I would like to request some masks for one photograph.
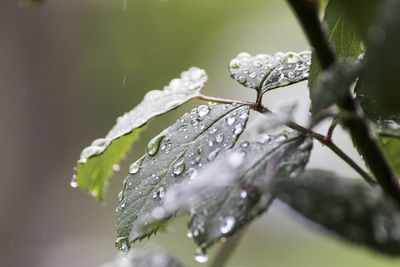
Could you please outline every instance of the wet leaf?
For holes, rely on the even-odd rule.
[[[201,105],[190,113],[183,116],[174,124],[159,134],[149,142],[146,154],[130,166],[130,174],[125,178],[119,198],[120,203],[117,209],[117,221],[118,234],[117,247],[123,250],[128,249],[131,243],[155,232],[161,225],[156,225],[145,227],[148,223],[148,216],[161,217],[154,208],[160,205],[166,191],[171,185],[185,181],[198,169],[207,163],[213,161],[219,154],[232,147],[243,130],[248,119],[249,107],[245,106],[221,105]]]
[[[169,216],[178,210],[183,209],[190,210],[191,216],[189,227],[188,237],[192,237],[199,247],[198,252],[205,253],[206,249],[222,238],[231,236],[257,216],[266,211],[272,199],[268,187],[271,180],[281,176],[287,176],[294,177],[300,173],[307,162],[312,146],[312,140],[300,136],[294,133],[285,133],[274,135],[261,134],[254,142],[243,141],[239,146],[224,154],[198,172],[193,179],[184,184],[180,184],[173,187],[167,192],[162,208],[164,216]]]
[[[333,65],[327,70],[323,72],[316,88],[316,95],[312,103],[313,114],[316,115],[322,111],[328,108],[336,103],[340,103],[345,97],[349,91],[351,86],[356,80],[358,76],[359,70],[359,64],[345,61],[346,62],[340,62]]]
[[[267,91],[292,84],[307,79],[311,61],[311,52],[305,51],[297,54],[292,52],[283,53],[279,52],[274,55],[261,54],[253,56],[247,53],[241,53],[235,58],[230,61],[229,67],[230,75],[242,85],[255,89],[262,94]]]
[[[400,255],[400,213],[398,208],[392,200],[385,196],[383,192],[377,187],[371,187],[361,180],[349,179],[340,178],[330,172],[319,170],[313,170],[309,171],[305,171],[302,176],[295,179],[276,179],[272,187],[274,194],[285,203],[303,216],[333,233],[337,234],[342,238],[351,242],[369,247],[385,254]]]
[[[100,200],[102,200],[105,188],[109,177],[118,163],[125,155],[130,148],[132,143],[137,137],[139,133],[139,129],[145,125],[151,118],[163,114],[176,107],[197,96],[207,79],[207,74],[202,70],[194,67],[182,73],[180,79],[174,79],[162,90],[152,90],[147,93],[141,103],[132,110],[119,117],[115,126],[109,132],[105,138],[96,139],[92,144],[83,150],[77,163],[76,172],[71,183],[72,187],[79,187],[87,190]]]
[[[338,1],[334,0],[330,0],[326,8],[323,23],[327,26],[328,32],[328,38],[334,47],[337,56],[342,59],[357,59],[362,52],[361,47],[361,37],[354,22]],[[319,78],[321,72],[321,68],[315,53],[313,53],[312,62],[308,84],[312,104],[317,94],[316,88]]]
[[[100,267],[185,267],[179,260],[174,257],[172,257],[166,253],[161,251],[149,251],[144,253],[134,253],[127,255],[122,254],[117,256],[113,261],[105,264]]]

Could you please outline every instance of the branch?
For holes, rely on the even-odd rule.
[[[339,103],[337,103],[339,107],[346,111],[355,115],[343,120],[343,125],[349,129],[352,138],[355,145],[378,182],[386,193],[396,200],[400,205],[400,188],[398,180],[379,146],[376,139],[372,134],[372,132],[366,120],[356,104],[349,90],[345,98]],[[293,9],[300,22],[307,37],[310,43],[314,48],[323,70],[325,70],[336,61],[335,55],[327,40],[323,31],[322,26],[318,17],[315,2],[310,0],[287,0]]]

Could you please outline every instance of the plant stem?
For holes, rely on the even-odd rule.
[[[247,229],[247,227],[243,227],[242,230],[230,237],[222,244],[222,246],[219,250],[213,261],[210,265],[210,267],[221,267],[225,265],[229,259],[230,255],[231,255],[238,245],[244,233]]]
[[[380,148],[366,120],[363,116],[353,98],[349,90],[346,96],[341,101],[337,103],[340,108],[354,114],[357,119],[351,118],[343,121],[343,125],[349,129],[352,138],[355,145],[378,182],[386,193],[396,200],[397,203],[400,204],[400,187],[397,178]],[[313,1],[309,0],[287,0],[293,9],[301,24],[304,31],[320,62],[323,70],[325,70],[330,66],[336,62],[336,57],[325,35]]]
[[[315,132],[313,130],[303,127],[299,125],[294,122],[289,122],[285,125],[305,135],[311,136],[322,144],[328,147],[338,156],[350,166],[363,177],[365,181],[371,185],[376,185],[375,180],[371,178],[369,174],[367,173],[355,162],[344,152],[329,138],[328,137]],[[255,110],[259,112],[264,114],[272,112],[260,104],[252,102],[225,99],[219,98],[200,95],[197,99],[204,100],[219,103],[223,103],[232,104],[236,103],[251,106]]]

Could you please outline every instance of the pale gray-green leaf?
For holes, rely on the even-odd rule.
[[[198,172],[191,181],[183,185],[178,185],[172,188],[167,193],[162,212],[164,216],[170,216],[178,210],[184,208],[189,209],[191,213],[188,236],[193,238],[199,247],[199,251],[204,251],[221,238],[230,236],[235,233],[257,216],[267,209],[272,199],[267,187],[271,179],[283,176],[294,177],[300,173],[307,162],[312,145],[312,140],[293,133],[285,132],[277,135],[262,134],[253,142],[244,141],[236,148],[227,152]]]
[[[357,59],[362,52],[361,47],[361,38],[355,22],[341,5],[340,1],[334,0],[330,0],[326,7],[323,22],[327,27],[328,31],[328,39],[332,44],[338,57],[342,59],[348,59],[346,58]],[[312,63],[308,85],[312,103],[317,94],[316,88],[319,78],[321,72],[321,68],[315,53],[312,54]]]
[[[349,179],[340,178],[330,172],[318,170],[305,171],[304,174],[296,179],[278,179],[274,181],[272,188],[274,194],[296,211],[313,222],[318,224],[331,232],[338,234],[340,237],[351,242],[369,247],[383,253],[400,256],[400,214],[398,206],[377,187],[371,187],[361,180]]]
[[[201,105],[190,113],[183,116],[174,124],[162,132],[149,142],[146,154],[131,166],[130,173],[124,181],[122,190],[119,196],[120,203],[117,209],[117,219],[118,235],[117,246],[122,249],[128,249],[131,243],[156,231],[159,227],[155,224],[151,227],[145,227],[148,223],[146,218],[153,213],[154,208],[160,206],[166,190],[172,185],[184,181],[205,164],[214,160],[217,155],[232,147],[245,127],[249,113],[249,106],[217,105]]]
[[[171,256],[164,252],[160,251],[149,251],[144,253],[132,253],[127,255],[123,254],[118,255],[113,261],[102,265],[101,267],[185,267],[177,258]]]
[[[307,79],[309,70],[311,63],[311,53],[307,51],[296,53],[291,52],[283,53],[279,52],[274,55],[261,54],[253,56],[247,53],[241,53],[235,58],[230,61],[229,68],[231,77],[243,85],[255,89],[262,94],[270,90],[280,87],[285,86]]]
[[[87,190],[102,201],[105,188],[108,178],[116,167],[121,158],[126,154],[134,140],[138,137],[139,128],[143,127],[151,118],[165,113],[174,108],[199,95],[199,91],[207,80],[207,76],[204,70],[193,67],[182,73],[180,79],[174,79],[162,90],[152,90],[147,93],[141,103],[132,110],[117,119],[117,123],[109,132],[105,138],[96,139],[92,144],[83,150],[77,163],[76,171],[70,184],[74,187],[79,187]]]
[[[356,81],[359,71],[359,64],[346,61],[340,62],[333,65],[327,70],[323,72],[316,88],[316,95],[312,102],[312,107],[313,115],[316,115],[322,111],[337,103],[341,103],[346,96],[350,90],[350,86]]]

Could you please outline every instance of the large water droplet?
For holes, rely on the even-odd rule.
[[[242,76],[238,78],[239,83],[244,84],[246,83],[247,79],[243,76]]]
[[[161,136],[157,136],[150,141],[147,146],[147,151],[148,155],[153,156],[157,153],[160,147],[160,143],[165,137],[165,135],[159,135]]]
[[[92,156],[100,154],[104,149],[104,148],[97,146],[88,146],[82,151],[80,157],[80,161],[84,163],[85,162],[86,162],[88,158],[92,157]]]
[[[130,166],[129,171],[130,174],[136,174],[140,169],[142,163],[145,157],[143,156],[140,158]]]
[[[271,139],[270,135],[264,133],[260,135],[259,136],[256,141],[257,143],[262,144],[269,142]]]
[[[198,109],[198,113],[200,117],[203,117],[209,113],[209,109],[208,106],[204,105],[200,105],[197,109]]]
[[[221,226],[220,228],[220,232],[223,234],[226,234],[230,232],[233,228],[236,222],[235,218],[233,216],[229,216],[225,218],[224,222]]]
[[[219,144],[222,143],[222,142],[224,138],[225,137],[221,134],[218,134],[216,137],[215,141]]]
[[[180,175],[184,170],[185,169],[185,165],[183,161],[184,160],[181,160],[176,163],[175,164],[173,167],[173,175],[176,176]]]

